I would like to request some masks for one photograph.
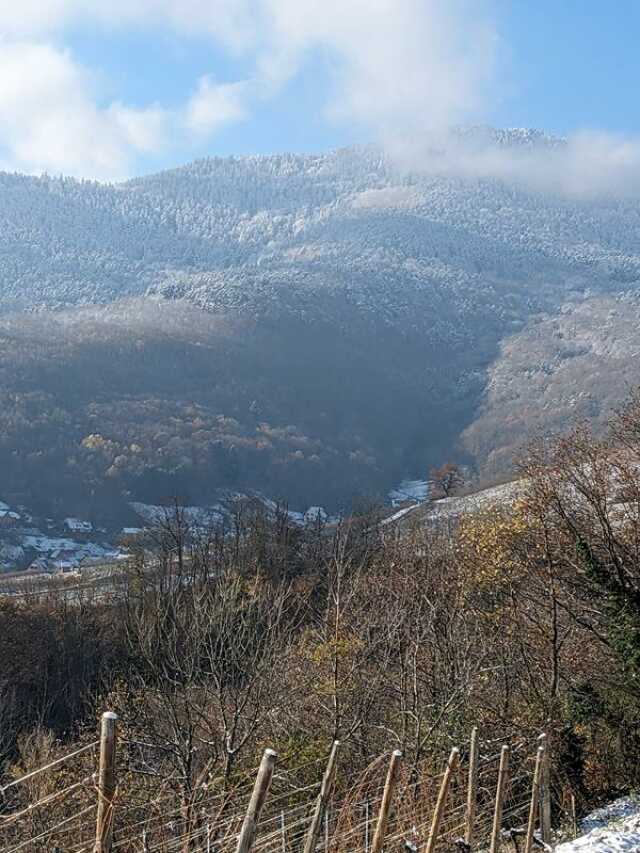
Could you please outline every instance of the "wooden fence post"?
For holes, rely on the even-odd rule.
[[[265,749],[258,772],[251,797],[237,842],[236,853],[249,853],[254,843],[259,818],[270,788],[277,756],[276,752],[270,749]]]
[[[365,853],[369,853],[370,831],[370,815],[369,800],[367,799],[365,803]]]
[[[474,833],[477,802],[478,764],[478,755],[479,751],[478,736],[478,728],[474,727],[471,734],[469,757],[468,782],[466,813],[465,820],[466,824],[465,837],[465,841],[471,851],[474,843]]]
[[[386,778],[381,804],[371,847],[371,853],[381,853],[383,847],[390,810],[395,789],[397,783],[402,755],[401,751],[395,750],[392,754]]]
[[[537,751],[535,768],[532,786],[531,799],[524,853],[531,853],[533,844],[535,825],[538,814],[541,776],[544,763],[545,751],[544,747],[540,746]]]
[[[98,783],[98,795],[96,825],[96,835],[94,853],[110,853],[113,839],[113,823],[114,801],[116,789],[115,757],[116,753],[116,728],[118,717],[114,712],[104,712],[101,719]]]
[[[326,813],[326,808],[334,787],[339,741],[334,741],[324,773],[319,794],[317,798],[313,816],[305,841],[303,853],[314,853],[317,843],[318,836]],[[325,820],[325,835],[327,835],[327,823]]]
[[[430,832],[426,848],[426,853],[433,853],[437,842],[441,822],[452,775],[457,769],[459,765],[460,755],[458,748],[453,748],[450,754],[441,784],[432,821]]]
[[[499,772],[495,803],[494,815],[490,849],[490,853],[497,853],[499,847],[501,826],[502,820],[503,805],[507,784],[510,750],[508,746],[504,745],[501,751]]]
[[[551,842],[551,810],[550,787],[550,755],[548,738],[547,734],[541,734],[538,739],[539,744],[544,750],[544,757],[541,769],[540,786],[540,818],[541,840],[547,844]]]

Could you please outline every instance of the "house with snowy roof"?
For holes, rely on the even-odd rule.
[[[87,534],[93,532],[93,526],[90,522],[71,517],[69,517],[64,519],[64,525],[70,532]]]
[[[0,507],[0,528],[9,528],[16,527],[21,519],[21,515],[7,507],[6,509]],[[4,503],[2,506],[6,506]]]

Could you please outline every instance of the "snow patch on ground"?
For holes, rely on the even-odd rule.
[[[217,504],[209,507],[189,506],[180,507],[180,512],[188,524],[199,526],[213,526],[223,520],[225,516],[225,510],[221,505]],[[162,506],[146,504],[139,502],[131,502],[129,506],[145,521],[151,524],[155,524],[172,520],[175,514],[175,508],[168,506]]]
[[[618,800],[592,813],[579,824],[586,834],[573,841],[563,843],[555,847],[555,853],[606,853],[635,853],[640,850],[640,799],[635,796],[629,796]]]
[[[39,534],[23,536],[22,544],[24,548],[31,548],[49,560],[55,565],[57,562],[66,566],[76,566],[86,562],[96,561],[97,562],[120,558],[122,552],[118,549],[91,542],[79,542],[73,539],[58,537],[51,537]]]
[[[6,562],[11,563],[21,560],[24,556],[24,550],[22,546],[18,545],[7,544],[0,544],[0,563]]]
[[[378,526],[383,527],[399,521],[416,510],[421,504],[413,504],[413,505],[402,508],[392,515],[383,519]]]
[[[433,503],[427,516],[427,520],[431,521],[448,519],[453,519],[464,514],[482,511],[501,506],[508,507],[523,495],[526,483],[522,481],[515,481],[486,489],[470,495],[459,497],[453,497],[441,499]]]
[[[275,513],[280,506],[274,501],[269,499],[258,493],[247,494],[229,491],[225,493],[221,502],[206,507],[194,506],[185,506],[180,509],[186,522],[193,528],[205,531],[217,526],[223,522],[232,523],[234,519],[233,510],[234,504],[244,501],[259,501],[268,511]],[[130,506],[138,516],[151,525],[172,520],[175,510],[170,506],[161,506],[131,501]],[[324,524],[332,523],[338,521],[337,517],[330,516],[322,506],[311,506],[304,512],[286,510],[292,523],[302,526],[320,521]]]
[[[392,506],[396,506],[409,500],[419,503],[423,503],[428,499],[430,490],[429,483],[424,480],[407,480],[402,481],[399,486],[392,490],[388,494],[388,498]]]
[[[31,548],[39,552],[46,552],[65,549],[72,550],[78,548],[78,543],[73,539],[57,537],[50,537],[46,535],[28,535],[23,538],[23,546]]]

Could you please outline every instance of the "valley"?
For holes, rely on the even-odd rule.
[[[640,214],[632,200],[558,196],[501,180],[401,172],[382,151],[370,146],[327,153],[201,160],[181,168],[116,185],[0,174],[0,495],[52,518],[85,514],[94,524],[127,527],[130,501],[154,504],[175,495],[187,504],[208,505],[218,489],[259,492],[297,507],[324,505],[330,513],[346,512],[358,500],[380,501],[400,479],[425,477],[430,467],[451,459],[470,467],[480,488],[510,476],[518,451],[542,429],[559,430],[580,417],[600,424],[634,384],[640,344],[638,326],[640,267]],[[471,132],[502,150],[554,150],[565,141],[534,131],[477,129]]]

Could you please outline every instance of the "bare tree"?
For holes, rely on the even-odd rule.
[[[298,617],[296,597],[285,583],[275,585],[258,574],[243,575],[224,566],[214,558],[215,571],[210,570],[211,539],[198,546],[194,539],[188,554],[183,549],[183,567],[171,584],[157,583],[132,596],[126,604],[126,628],[130,659],[126,688],[113,692],[110,703],[119,705],[125,726],[134,740],[144,741],[147,745],[140,758],[143,772],[155,775],[179,795],[185,821],[191,825],[197,816],[197,804],[217,770],[224,788],[230,786],[237,761],[244,750],[253,751],[264,719],[282,701],[275,674],[296,629]],[[179,537],[172,532],[163,536],[164,547],[171,550]],[[164,552],[159,561],[166,564],[171,558]]]
[[[453,493],[464,485],[465,481],[464,474],[457,464],[448,462],[437,468],[432,468],[429,473],[430,480],[436,492],[445,497],[450,497]]]

